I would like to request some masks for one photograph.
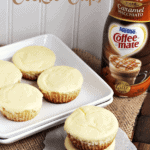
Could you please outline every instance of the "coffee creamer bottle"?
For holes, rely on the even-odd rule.
[[[119,96],[132,97],[137,96],[141,94],[146,91],[150,84],[150,0],[114,0],[114,4],[112,9],[107,19],[104,30],[103,40],[102,61],[101,70],[101,74],[105,81],[111,86],[114,91],[115,95]]]

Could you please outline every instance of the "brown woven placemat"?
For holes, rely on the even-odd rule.
[[[113,103],[106,107],[106,108],[114,113],[117,118],[118,119],[120,128],[125,131],[129,138],[132,140],[134,132],[134,128],[137,116],[138,115],[141,108],[143,102],[147,94],[148,93],[146,93],[134,98],[122,98],[114,97],[114,99]],[[44,141],[47,131],[48,132],[58,127],[55,127],[39,133],[35,135],[29,137],[25,139],[19,141],[12,144],[4,145],[0,145],[0,149],[5,150],[42,150],[44,147],[43,141]],[[99,74],[100,70],[100,60],[98,59],[94,56],[87,52],[83,50],[77,49],[72,50],[89,65],[94,70]]]

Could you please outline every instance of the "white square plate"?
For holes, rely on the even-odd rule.
[[[74,111],[77,108],[84,105],[97,105],[103,103],[107,101],[111,98],[113,97],[113,92],[112,90],[103,79],[99,76],[85,63],[68,47],[57,37],[53,35],[49,34],[48,34],[29,39],[0,48],[0,59],[3,60],[11,61],[12,57],[13,56],[15,52],[24,47],[34,45],[44,46],[50,49],[55,53],[56,57],[56,61],[55,66],[64,65],[76,68],[82,73],[84,80],[81,91],[79,95],[76,99],[71,102],[64,104],[54,104],[50,103],[43,99],[43,104],[40,113],[33,119],[29,121],[23,122],[17,122],[11,121],[7,119],[0,113],[0,137],[3,138],[9,138],[14,136],[24,131],[29,130],[50,122],[52,123]],[[38,88],[36,81],[29,81],[24,79],[20,82],[24,82],[32,85]]]

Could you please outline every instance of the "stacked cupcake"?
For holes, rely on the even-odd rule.
[[[65,146],[67,150],[73,150],[71,149],[78,150],[114,150],[115,144],[115,139],[118,129],[118,122],[114,114],[107,110],[106,109],[94,106],[84,106],[77,109],[67,118],[65,122],[64,129],[67,133],[67,137],[65,141]]]

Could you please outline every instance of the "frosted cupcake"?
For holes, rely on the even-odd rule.
[[[0,110],[3,115],[10,120],[17,121],[25,121],[33,119],[40,111],[42,104],[42,98],[43,96],[41,92],[36,88],[30,85],[22,83],[15,83],[17,84],[10,85],[5,87],[0,90]]]
[[[118,129],[118,122],[115,116],[109,111],[103,108],[98,107],[94,106],[84,106],[77,109],[67,118],[65,122],[64,129],[66,131],[69,138],[71,142],[74,146],[75,148],[85,150],[89,149],[96,150],[102,150],[108,148],[113,142],[116,136]]]
[[[83,82],[83,77],[79,70],[75,69],[76,68],[65,66],[54,66],[56,67],[51,67],[51,68],[43,72],[38,78],[37,83],[39,87],[45,98],[46,99],[51,102],[54,103],[64,103],[69,102],[75,99],[78,95],[81,89]]]
[[[7,86],[7,85],[16,83],[20,82],[22,77],[22,73],[20,71],[13,63],[6,61],[0,60],[0,89],[5,86]]]
[[[23,77],[30,80],[36,80],[40,73],[49,68],[53,66],[55,62],[56,58],[54,52],[47,48],[43,46],[29,46],[21,49],[15,53],[12,59],[14,64],[20,69],[23,74]]]
[[[80,150],[76,148],[75,148],[72,144],[68,136],[67,136],[65,140],[65,143],[64,143],[66,150]],[[110,146],[103,150],[114,150],[115,146],[115,139]]]

